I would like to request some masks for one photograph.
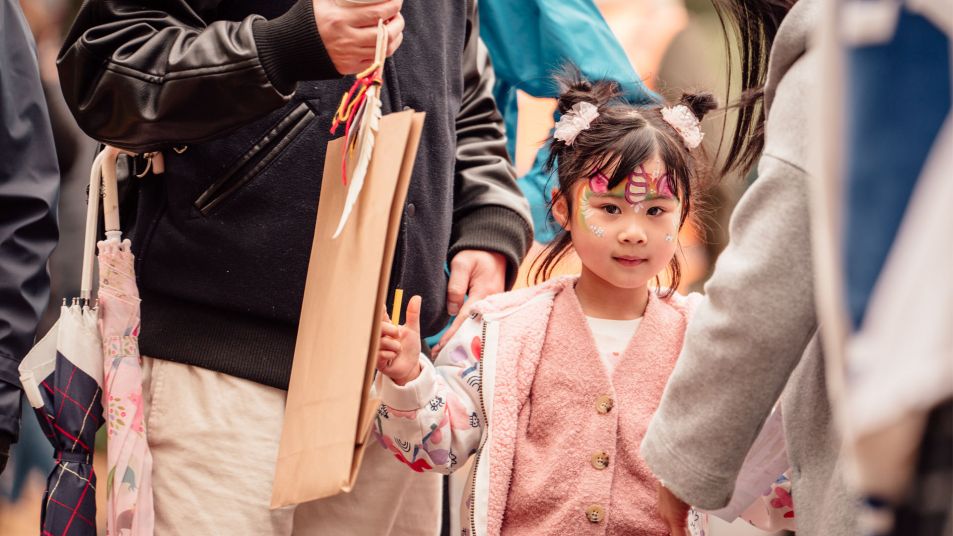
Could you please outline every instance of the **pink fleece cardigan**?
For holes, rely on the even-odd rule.
[[[477,454],[461,507],[464,534],[668,534],[655,512],[656,482],[638,454],[638,447],[679,353],[689,312],[698,299],[676,295],[663,301],[652,292],[643,320],[610,379],[603,367],[574,290],[576,278],[568,277],[484,300],[438,357],[435,366],[422,357],[423,374],[402,388],[384,379],[381,395],[383,404],[375,426],[380,442],[414,470],[454,471],[472,452]],[[492,388],[482,386],[482,378],[492,378]],[[607,467],[596,468],[607,456]],[[608,399],[612,408],[603,413]],[[487,338],[488,328],[497,335]]]

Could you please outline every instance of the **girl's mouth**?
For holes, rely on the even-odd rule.
[[[623,266],[628,267],[634,267],[639,265],[647,261],[647,259],[638,257],[630,256],[614,256],[613,259],[617,262]]]

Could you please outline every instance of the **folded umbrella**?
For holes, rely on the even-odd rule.
[[[84,253],[84,271],[80,298],[61,308],[61,316],[45,337],[30,351],[19,367],[21,383],[40,424],[55,450],[56,464],[48,479],[41,510],[41,535],[46,536],[96,536],[96,506],[95,501],[96,477],[92,464],[95,435],[102,423],[102,392],[103,370],[102,346],[97,324],[96,311],[90,307],[92,248],[98,214],[98,201],[91,198],[87,215],[87,238]],[[91,175],[91,192],[99,192],[100,176],[99,168],[103,158],[101,154],[95,161]]]
[[[99,283],[98,298],[99,328],[103,346],[104,392],[107,429],[107,534],[148,535],[154,531],[154,517],[151,480],[152,457],[147,444],[142,396],[142,374],[138,344],[140,320],[139,295],[135,280],[134,261],[130,241],[121,239],[115,191],[116,186],[115,163],[118,151],[107,147],[103,172],[105,188],[106,240],[99,242]]]

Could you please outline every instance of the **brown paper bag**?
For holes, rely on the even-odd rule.
[[[340,178],[343,137],[328,143],[318,214],[297,339],[271,501],[272,508],[292,505],[352,490],[363,457],[364,447],[380,401],[369,399],[379,344],[381,313],[384,307],[396,240],[425,114],[408,111],[382,117],[364,187],[341,236],[331,240],[345,202],[346,190]]]

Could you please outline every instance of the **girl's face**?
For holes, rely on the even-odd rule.
[[[667,266],[675,253],[680,213],[680,202],[668,187],[665,165],[657,155],[644,162],[624,181],[609,191],[607,185],[608,173],[597,174],[588,180],[579,180],[571,192],[573,212],[564,225],[571,233],[573,246],[585,268],[609,284],[619,288],[632,289],[644,286]]]

